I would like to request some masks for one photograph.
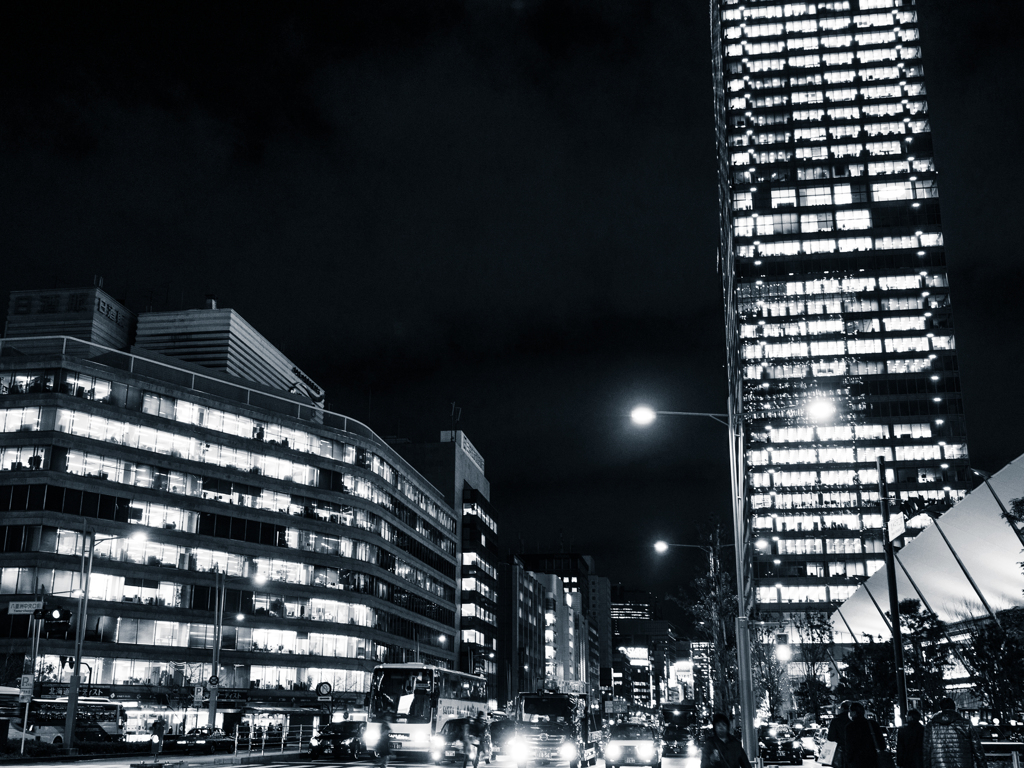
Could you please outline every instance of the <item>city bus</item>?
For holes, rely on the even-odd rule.
[[[124,718],[122,703],[102,697],[80,697],[77,707],[75,733],[76,741],[113,741],[122,739]],[[27,740],[36,740],[53,744],[63,744],[67,710],[67,697],[53,699],[33,698],[29,708]],[[16,741],[22,740],[22,723],[25,705],[19,704],[9,725],[9,740]]]
[[[380,722],[389,722],[392,754],[427,753],[433,737],[438,735],[448,721],[457,718],[473,718],[478,713],[487,713],[487,688],[484,676],[463,673],[419,663],[380,664],[373,671],[367,701],[368,722],[365,738],[367,749],[375,749],[380,736]]]

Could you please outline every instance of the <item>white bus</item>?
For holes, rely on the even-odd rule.
[[[389,722],[392,754],[425,753],[430,750],[432,737],[438,734],[448,721],[457,718],[474,718],[478,712],[488,713],[486,678],[419,663],[381,664],[373,670],[368,698],[368,724],[365,737],[367,749],[375,749],[380,736],[380,722]]]

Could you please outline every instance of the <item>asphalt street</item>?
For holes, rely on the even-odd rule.
[[[202,768],[214,768],[218,766],[232,766],[240,768],[372,768],[375,764],[370,761],[355,761],[309,760],[307,756],[294,753],[280,756],[265,755],[262,759],[243,752],[234,757],[222,755],[189,757],[169,755],[163,759],[166,768],[175,768],[180,760],[183,767],[198,766]],[[131,758],[85,760],[74,763],[85,768],[127,768],[132,764],[154,765],[152,759],[141,761],[137,757]],[[699,768],[699,757],[667,757],[663,758],[663,768]],[[396,759],[389,761],[390,768],[434,768],[433,763]],[[499,761],[492,764],[491,768],[515,768],[511,762]],[[34,766],[67,765],[63,760],[50,763],[32,762]],[[820,768],[818,763],[805,759],[802,768]],[[594,768],[607,768],[603,760],[599,760]],[[448,764],[456,768],[462,768],[457,764]]]

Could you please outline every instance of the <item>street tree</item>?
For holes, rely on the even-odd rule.
[[[866,701],[869,709],[876,713],[891,712],[895,704],[896,696],[896,672],[891,643],[868,636],[865,640],[856,644],[853,650],[843,658],[846,665],[841,674],[836,693],[839,698]]]
[[[751,636],[751,662],[755,702],[759,702],[766,711],[767,719],[774,721],[781,719],[790,709],[789,683],[786,664],[779,660],[777,652],[776,637],[777,629],[765,624],[758,624],[752,627]]]
[[[904,659],[908,692],[924,699],[927,706],[934,705],[945,695],[946,672],[952,667],[948,645],[943,641],[946,635],[944,624],[934,613],[923,608],[920,601],[914,599],[900,600],[899,607],[901,631],[904,643]]]
[[[831,668],[835,667],[834,656],[834,634],[832,625],[827,614],[820,612],[809,612],[795,622],[795,627],[799,640],[799,660],[802,664],[803,676],[793,693],[798,710],[803,714],[813,716],[815,720],[820,720],[823,714],[829,711],[833,700],[831,689],[826,681],[829,677]]]

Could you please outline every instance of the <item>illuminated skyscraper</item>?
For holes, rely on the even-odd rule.
[[[902,503],[910,536],[930,521],[921,511],[941,512],[969,490],[967,451],[915,0],[843,0],[789,3],[758,0],[711,0],[720,171],[721,264],[725,298],[731,390],[734,410],[742,410],[745,433],[746,510],[753,546],[753,595],[762,618],[790,621],[805,611],[829,611],[884,563],[876,456],[886,456],[891,491]]]

